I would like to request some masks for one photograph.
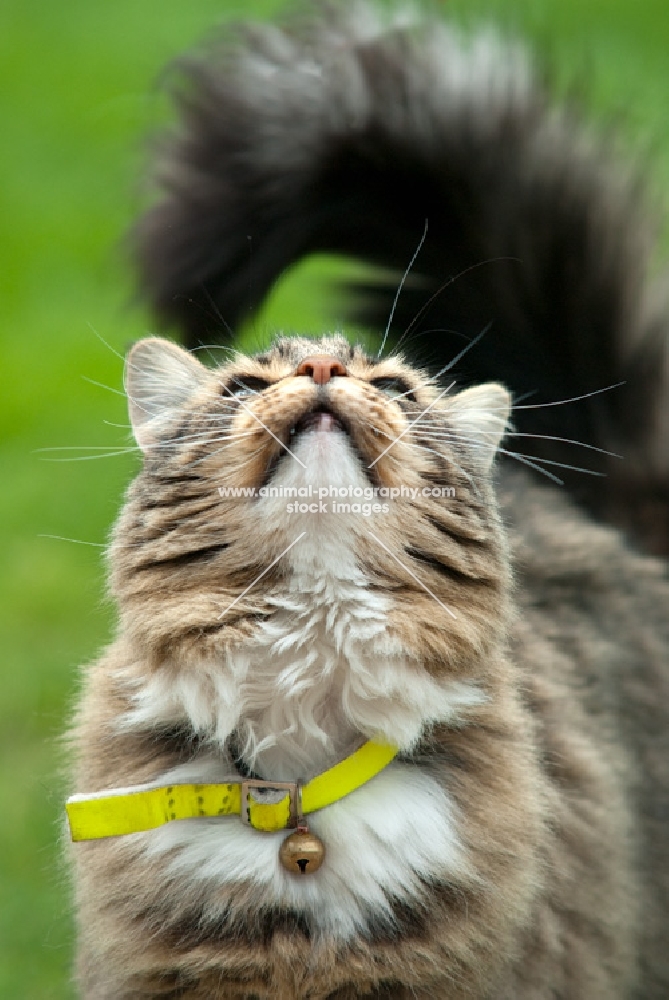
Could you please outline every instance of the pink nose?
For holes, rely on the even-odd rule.
[[[295,372],[295,376],[306,376],[311,377],[316,384],[323,385],[330,381],[330,379],[336,376],[346,376],[347,372],[346,368],[337,358],[327,355],[312,355],[302,360]]]

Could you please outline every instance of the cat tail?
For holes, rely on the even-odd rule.
[[[383,268],[377,276],[346,289],[349,317],[384,333],[400,278],[427,228],[425,239],[394,310],[387,343],[434,370],[442,367],[486,328],[487,332],[449,373],[462,385],[489,380],[503,381],[515,395],[514,423],[517,434],[572,438],[591,448],[522,436],[509,438],[508,449],[555,464],[545,466],[597,514],[625,526],[654,551],[669,551],[669,357],[666,306],[648,275],[655,239],[634,173],[616,161],[611,142],[594,137],[572,109],[551,103],[523,48],[487,31],[468,37],[435,20],[402,21],[365,4],[314,6],[293,23],[243,27],[176,66],[174,90],[182,121],[178,132],[165,140],[154,173],[160,197],[139,222],[134,234],[143,290],[163,322],[179,327],[187,346],[222,339],[257,309],[280,274],[292,263],[315,251],[337,252]],[[561,468],[564,463],[607,475],[603,479]],[[586,397],[570,404],[541,406],[575,397]],[[615,452],[624,459],[599,454],[593,447]]]

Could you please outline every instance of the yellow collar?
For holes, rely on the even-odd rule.
[[[66,809],[73,841],[91,840],[146,831],[174,820],[202,817],[215,817],[236,814],[256,830],[275,831],[298,825],[303,816],[332,804],[357,789],[383,770],[397,754],[397,748],[368,741],[348,757],[302,786],[296,782],[276,782],[242,778],[220,784],[177,784],[159,787],[144,785],[109,790],[99,793],[74,795],[67,800]],[[286,793],[276,801],[279,791]]]

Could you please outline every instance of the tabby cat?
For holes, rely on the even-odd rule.
[[[285,266],[316,249],[348,253],[385,267],[378,279],[348,291],[355,316],[384,329],[400,275],[425,232],[413,269],[392,312],[388,349],[372,355],[337,333],[313,339],[281,336],[262,354],[207,367],[193,353],[157,337],[135,343],[125,363],[130,418],[144,466],[129,490],[109,551],[111,588],[119,609],[118,638],[86,671],[73,734],[76,762],[70,803],[79,930],[77,982],[83,1000],[665,1000],[669,994],[669,583],[663,555],[669,548],[667,315],[646,274],[651,242],[633,179],[568,111],[551,107],[520,48],[486,33],[467,40],[439,22],[389,20],[367,5],[313,8],[282,27],[252,26],[182,63],[176,83],[183,127],[164,145],[156,175],[161,194],[134,234],[143,285],[161,319],[181,325],[187,348],[222,337],[213,314],[233,325],[257,306]],[[359,780],[335,781],[362,753],[382,756]],[[325,805],[308,807],[313,788],[325,789]],[[281,826],[258,819],[286,806]],[[140,818],[134,802],[160,804]]]

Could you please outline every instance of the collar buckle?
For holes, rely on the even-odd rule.
[[[249,793],[252,789],[265,790],[287,790],[290,795],[290,814],[289,827],[297,827],[303,818],[302,807],[302,790],[299,782],[285,782],[248,778],[244,778],[241,782],[241,820],[247,825],[252,826],[249,804]]]

